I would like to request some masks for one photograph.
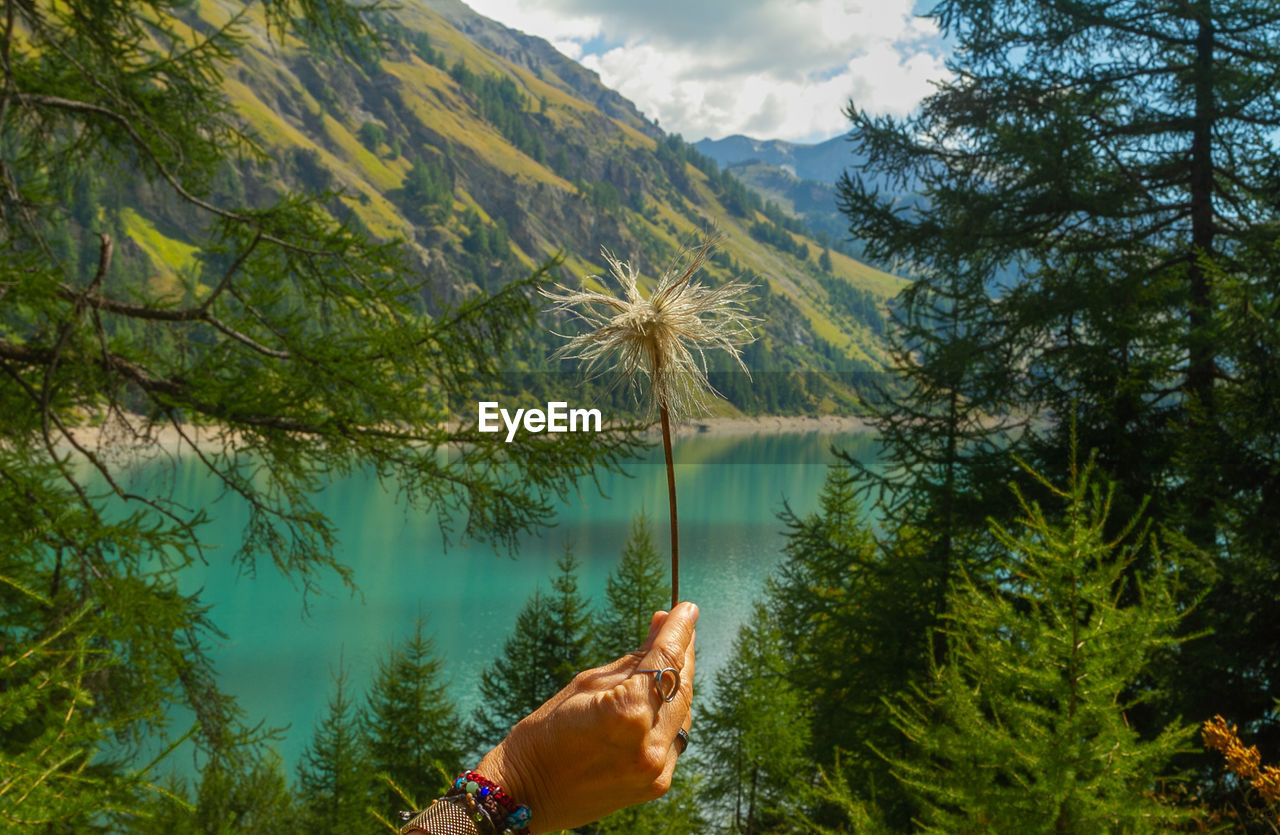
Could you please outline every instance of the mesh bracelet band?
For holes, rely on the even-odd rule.
[[[410,817],[406,824],[397,831],[402,835],[410,835],[410,833],[427,833],[427,835],[496,835],[497,830],[489,819],[481,812],[481,820],[477,822],[474,811],[468,809],[465,800],[459,797],[448,797],[435,800],[430,806],[417,813],[401,813]]]

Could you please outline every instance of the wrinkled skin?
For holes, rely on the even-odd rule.
[[[501,743],[483,757],[476,771],[503,786],[515,801],[529,806],[534,814],[529,828],[534,835],[579,826],[602,817],[618,809],[662,796],[669,788],[678,757],[677,729],[690,729],[697,606],[683,601],[668,612],[655,612],[646,642],[640,649],[606,665],[578,673],[567,686],[515,726]],[[680,670],[680,686],[672,702],[664,702],[650,674],[635,674],[637,669],[660,669],[671,666]]]

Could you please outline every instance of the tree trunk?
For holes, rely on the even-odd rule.
[[[1217,421],[1214,388],[1216,373],[1216,356],[1212,330],[1212,306],[1210,277],[1202,260],[1214,256],[1214,230],[1212,132],[1216,114],[1213,87],[1214,33],[1210,0],[1202,0],[1193,6],[1198,25],[1193,66],[1195,103],[1190,164],[1191,247],[1188,256],[1188,369],[1185,383],[1188,413],[1187,448],[1192,452],[1188,474],[1188,537],[1199,547],[1212,551],[1217,536],[1213,508],[1217,476],[1212,454]]]

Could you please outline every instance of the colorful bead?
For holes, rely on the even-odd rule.
[[[519,805],[497,784],[474,771],[465,771],[454,781],[451,793],[461,794],[466,800],[465,806],[469,809],[469,817],[473,815],[477,816],[476,823],[480,824],[480,818],[486,819],[495,824],[501,819],[504,824],[507,835],[528,835],[527,826],[531,817],[531,811],[528,807]]]

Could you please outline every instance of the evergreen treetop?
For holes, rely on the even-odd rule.
[[[589,666],[588,650],[593,621],[589,600],[581,595],[578,588],[577,574],[579,563],[570,546],[566,543],[563,554],[556,564],[558,572],[551,580],[552,594],[548,596],[553,629],[545,638],[546,647],[553,662],[551,668],[555,677],[563,686],[578,672]]]
[[[893,728],[886,700],[905,692],[927,676],[931,629],[942,610],[943,597],[922,537],[905,526],[887,543],[878,542],[846,468],[835,466],[827,474],[816,513],[800,517],[787,508],[780,518],[788,530],[782,564],[766,584],[767,609],[777,631],[788,638],[783,652],[786,682],[805,695],[809,729],[807,755],[815,766],[838,770],[859,802],[874,803],[889,823],[905,828],[917,806],[891,776],[888,764],[877,751],[900,751],[904,739]],[[831,809],[813,809],[815,821],[827,821]]]
[[[791,831],[787,824],[797,824],[804,788],[812,770],[809,754],[810,743],[826,744],[820,723],[814,724],[810,709],[810,691],[792,675],[789,634],[761,603],[756,605],[751,617],[739,628],[727,664],[717,673],[709,708],[697,725],[704,740],[697,755],[707,771],[706,793],[712,807],[733,824],[730,831],[743,833]]]
[[[667,608],[670,598],[670,587],[664,563],[653,542],[651,522],[645,514],[639,514],[634,518],[619,561],[606,580],[605,604],[595,617],[593,652],[595,663],[606,663],[638,648],[646,638],[653,613]]]
[[[1150,695],[1148,674],[1155,660],[1169,657],[1181,641],[1175,634],[1182,615],[1166,563],[1135,575],[1132,563],[1147,534],[1131,519],[1114,538],[1107,525],[1114,491],[1094,483],[1088,466],[1061,489],[1040,481],[1062,503],[1061,522],[1053,522],[1039,505],[1017,495],[1022,514],[1015,529],[992,525],[1000,556],[981,580],[966,572],[959,576],[950,593],[944,623],[948,649],[919,695],[894,707],[895,722],[915,748],[908,756],[890,756],[896,774],[921,799],[924,832],[1162,832],[1186,820],[1187,814],[1158,796],[1175,754],[1185,749],[1194,727],[1174,721],[1147,739],[1127,719],[1128,712]]]
[[[303,826],[307,831],[343,835],[350,833],[376,831],[372,805],[375,796],[371,789],[368,743],[358,704],[349,691],[349,672],[344,666],[333,675],[334,687],[324,716],[314,729],[313,737],[298,766],[298,780]]]
[[[588,666],[586,653],[590,634],[590,613],[587,601],[578,594],[576,573],[578,562],[567,545],[565,553],[557,562],[558,574],[553,577],[551,594],[536,588],[517,615],[512,632],[492,665],[481,672],[479,688],[481,698],[472,715],[471,739],[474,752],[482,752],[500,741],[514,724],[533,711],[567,684],[576,673]]]
[[[404,793],[420,806],[462,769],[463,731],[455,700],[451,697],[444,674],[443,661],[436,653],[434,641],[426,631],[426,622],[420,617],[414,624],[412,632],[399,644],[391,648],[387,657],[379,658],[369,690],[364,718],[371,770],[380,779],[389,779],[399,791],[388,786],[380,793],[382,814],[390,815]]]

